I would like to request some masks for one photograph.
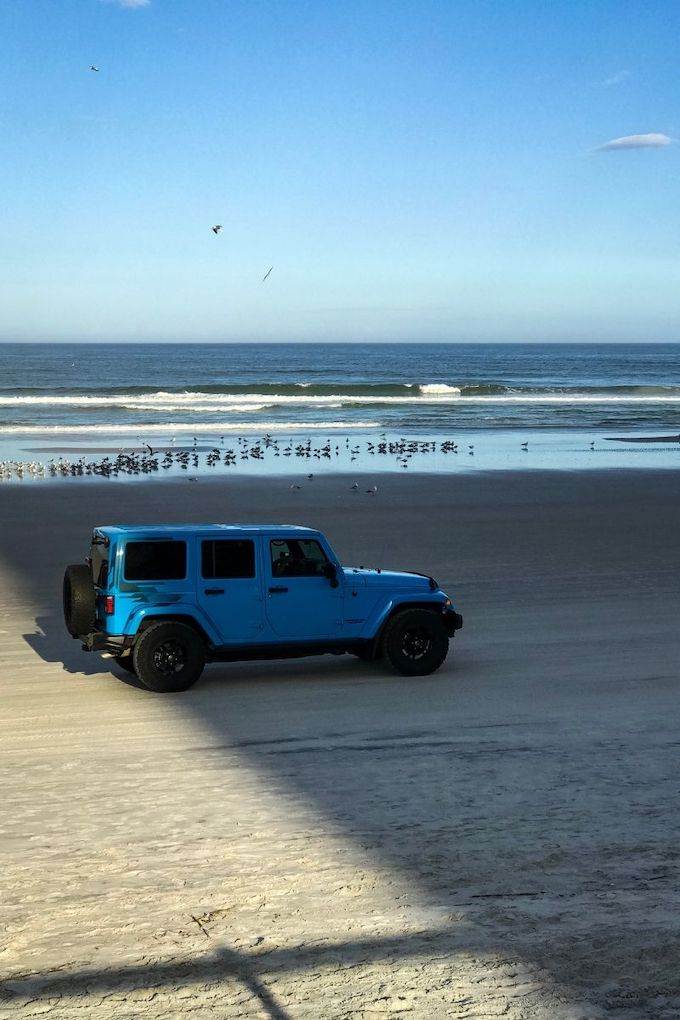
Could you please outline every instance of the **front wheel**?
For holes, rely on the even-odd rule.
[[[441,666],[448,653],[449,640],[440,617],[434,612],[424,609],[408,609],[396,614],[386,625],[382,640],[382,647],[384,656],[394,670],[402,675],[419,676],[431,674]]]
[[[186,690],[198,680],[205,666],[205,648],[201,636],[190,627],[180,622],[161,622],[150,625],[141,635],[134,645],[132,664],[137,677],[148,690],[159,693],[172,693]]]

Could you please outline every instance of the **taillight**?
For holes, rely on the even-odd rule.
[[[104,597],[104,611],[106,615],[113,615],[115,611],[115,599],[113,595],[109,595]]]

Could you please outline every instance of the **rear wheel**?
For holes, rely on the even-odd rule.
[[[148,690],[160,693],[172,693],[186,690],[198,680],[205,666],[205,649],[203,641],[199,634],[186,624],[170,621],[151,624],[141,635],[135,643],[132,659],[134,671],[141,682]]]
[[[384,656],[395,671],[403,675],[418,676],[430,674],[438,669],[444,661],[448,652],[449,641],[442,622],[437,613],[424,609],[408,609],[398,613],[387,622],[382,640],[382,645]]]
[[[114,656],[114,661],[125,671],[132,675],[136,675],[134,666],[132,653],[126,653],[128,654]]]
[[[95,593],[89,566],[85,564],[75,564],[67,567],[64,574],[63,585],[63,608],[65,624],[70,635],[75,638],[90,633],[94,628],[96,608],[95,601]]]

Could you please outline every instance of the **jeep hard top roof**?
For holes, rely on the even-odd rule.
[[[183,535],[207,534],[222,535],[229,533],[246,532],[250,534],[262,534],[266,535],[286,533],[314,536],[320,534],[317,530],[298,525],[272,524],[214,524],[169,524],[143,525],[131,524],[100,526],[93,528],[94,532],[111,537],[159,537],[178,538]]]

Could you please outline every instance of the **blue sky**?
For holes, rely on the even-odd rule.
[[[665,2],[460,2],[151,0],[2,0],[0,7],[0,207],[0,340],[680,340],[680,144],[679,5]],[[613,138],[663,134],[671,143],[597,151]]]

